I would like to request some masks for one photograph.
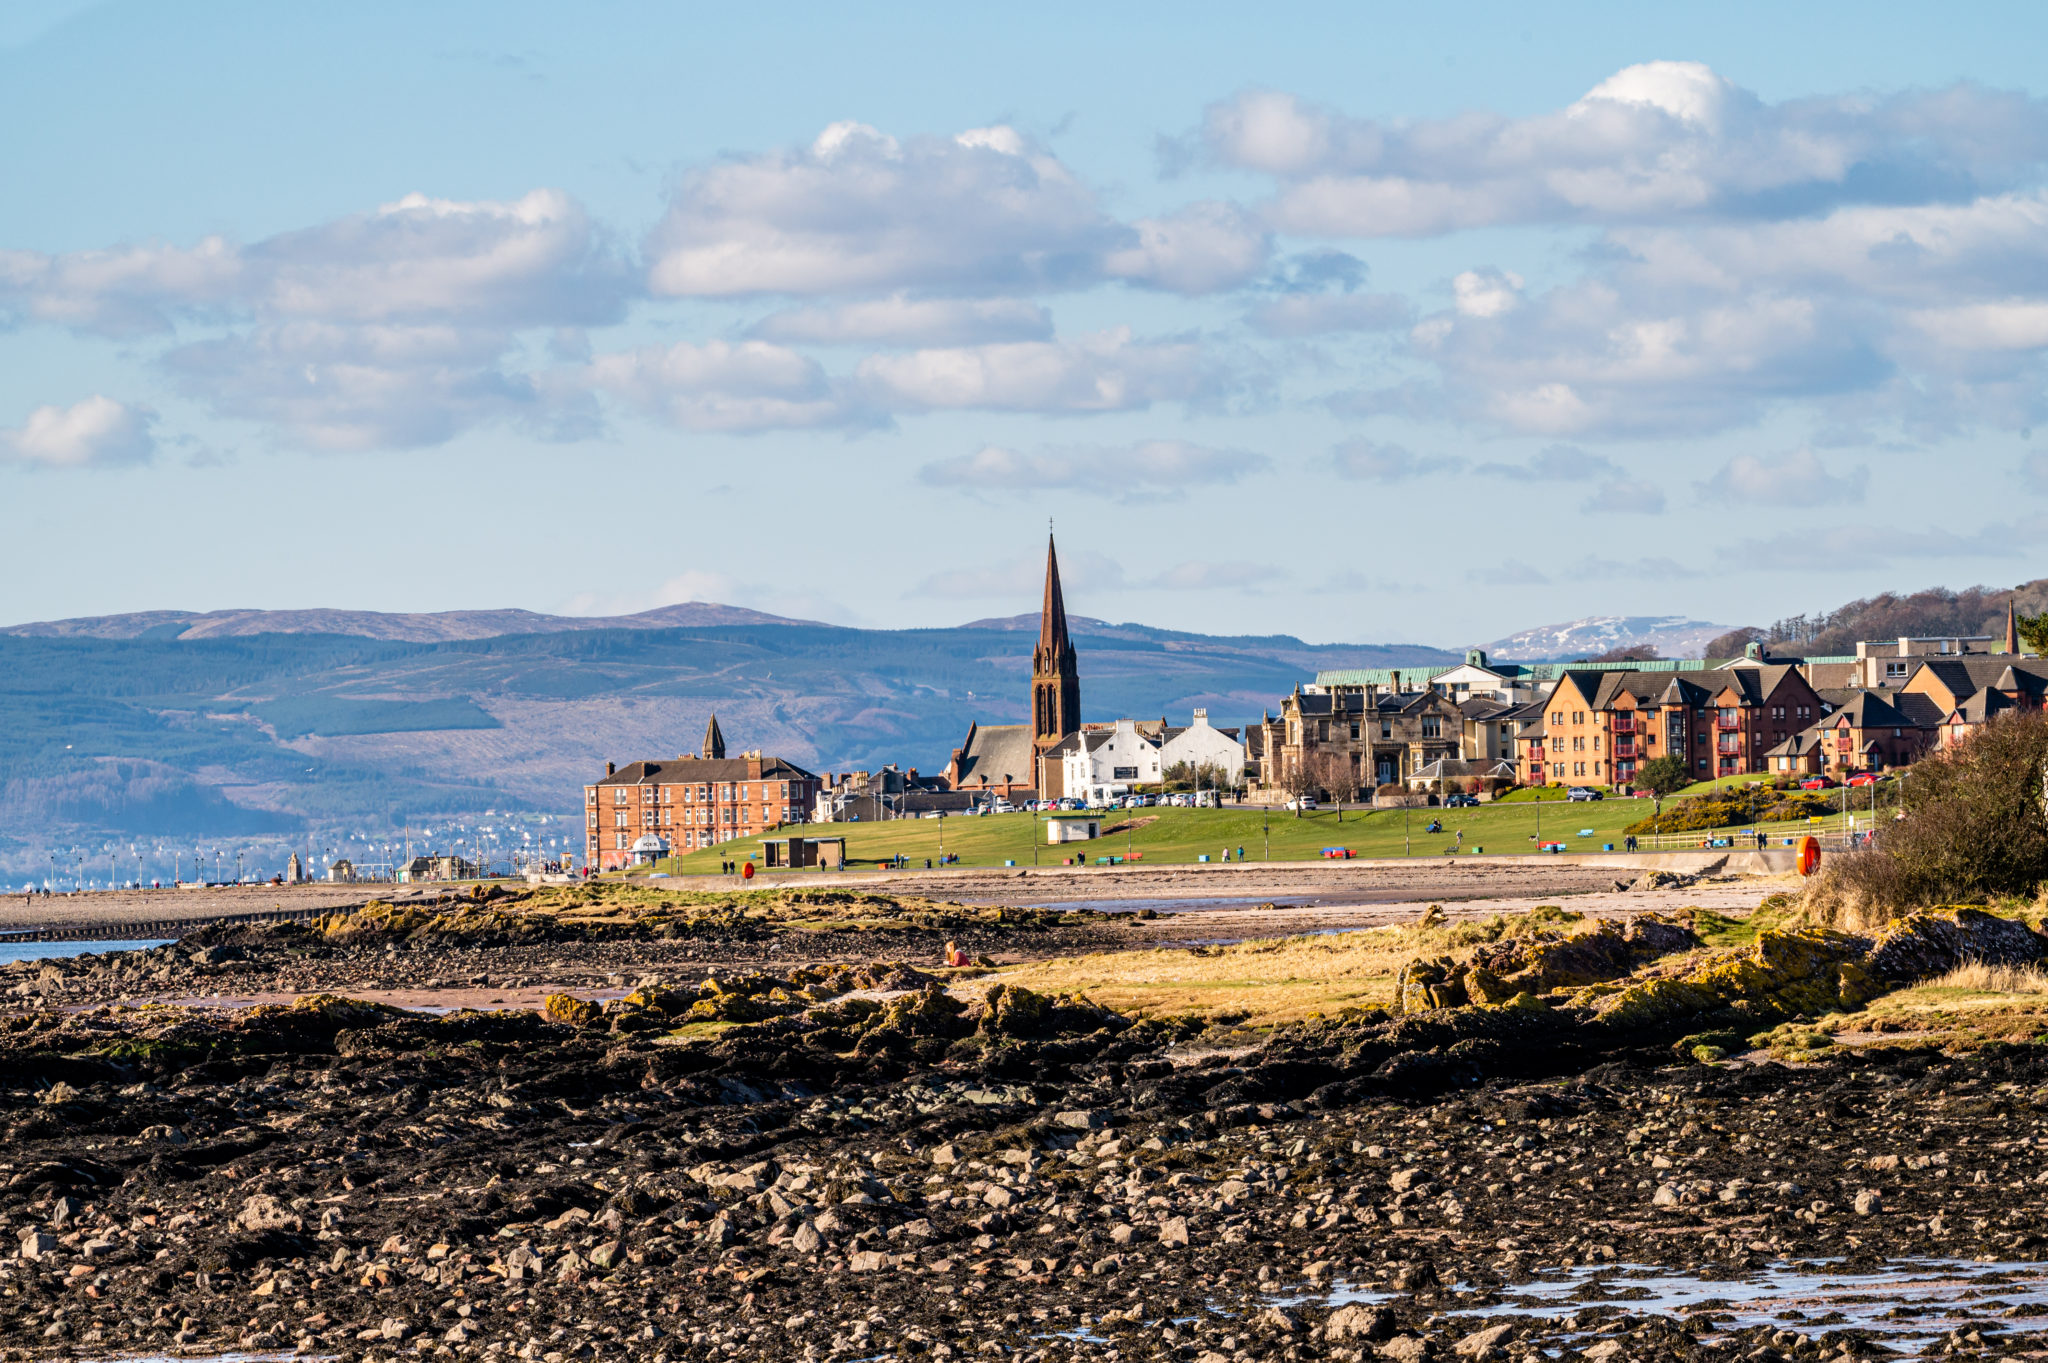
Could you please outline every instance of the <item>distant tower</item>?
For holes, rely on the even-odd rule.
[[[702,744],[701,757],[706,760],[723,760],[726,755],[726,746],[714,712],[709,719]]]
[[[2016,611],[2016,590],[2009,599],[2004,648],[2004,652],[2009,655],[2019,655],[2020,649]]]
[[[1080,691],[1076,656],[1070,641],[1055,548],[1050,534],[1039,640],[1033,656],[1032,705],[1035,755],[1040,758],[1040,794],[1058,794],[1049,788],[1058,785],[1057,764],[1043,761],[1047,752],[1080,728]]]

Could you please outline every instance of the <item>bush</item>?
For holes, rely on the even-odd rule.
[[[2009,894],[2031,894],[2048,876],[2048,815],[2044,815],[2044,778],[2048,778],[2048,718],[2033,712],[2009,712],[1988,723],[1961,746],[1927,758],[1915,766],[1904,784],[1905,817],[1881,832],[1878,849],[1898,863],[1918,904]]]

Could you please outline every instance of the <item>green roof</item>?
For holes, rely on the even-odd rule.
[[[1617,671],[1670,672],[1707,670],[1726,660],[1695,659],[1610,662],[1562,663],[1488,663],[1485,668],[1507,678],[1543,682],[1555,682],[1567,671]],[[1412,678],[1419,669],[1339,669],[1318,672],[1315,680],[1318,686],[1391,686],[1393,673],[1399,671]],[[1465,664],[1452,667],[1437,667],[1423,674],[1426,681],[1433,681]]]

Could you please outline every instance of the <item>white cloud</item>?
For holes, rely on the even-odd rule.
[[[1192,486],[1231,484],[1272,467],[1266,456],[1239,450],[1217,449],[1179,441],[1159,440],[1119,449],[1089,448],[1024,453],[991,444],[972,454],[925,464],[918,476],[928,485],[966,490],[1030,491],[1083,488],[1115,497],[1172,495]]]
[[[172,347],[162,358],[185,390],[223,415],[268,424],[287,442],[328,449],[416,446],[444,441],[474,425],[507,417],[557,423],[578,418],[575,395],[558,411],[530,378],[505,368],[519,331],[529,328],[573,329],[620,320],[635,284],[623,258],[574,201],[556,190],[537,190],[511,202],[456,202],[415,194],[362,214],[240,246],[212,237],[189,249],[160,245],[62,254],[0,253],[0,308],[85,331],[121,336],[187,326],[213,334]]]
[[[1462,461],[1454,459],[1422,459],[1400,445],[1355,438],[1340,443],[1331,450],[1331,465],[1340,477],[1357,481],[1393,483],[1432,473],[1453,472],[1462,467]]]
[[[807,147],[732,159],[687,173],[645,246],[651,289],[672,296],[861,294],[907,289],[973,294],[1081,287],[1115,278],[1183,292],[1204,292],[1238,283],[1264,265],[1265,227],[1228,204],[1198,204],[1171,215],[1125,225],[1104,212],[1094,192],[1052,155],[1007,126],[978,129],[952,137],[891,138],[863,125],[839,123]]]
[[[590,385],[618,396],[638,408],[688,429],[733,432],[871,423],[879,418],[852,405],[816,361],[788,348],[761,341],[713,341],[700,345],[686,342],[596,357],[585,371]]]
[[[1611,460],[1568,444],[1553,444],[1545,447],[1524,464],[1489,463],[1476,466],[1475,473],[1525,481],[1574,481],[1619,476],[1622,470]]]
[[[1660,580],[1697,577],[1699,572],[1667,557],[1644,557],[1632,560],[1616,560],[1590,556],[1573,564],[1567,574],[1574,579]]]
[[[1598,513],[1659,514],[1665,510],[1666,500],[1663,490],[1644,480],[1617,478],[1601,483],[1590,497],[1581,504],[1581,510]]]
[[[1283,232],[1319,236],[1428,235],[1505,223],[1646,220],[1675,217],[1797,217],[1843,203],[1932,201],[2003,189],[2038,171],[2048,154],[2048,103],[1968,85],[1873,98],[1862,93],[1766,103],[1698,62],[1657,61],[1625,68],[1564,109],[1521,118],[1476,112],[1397,122],[1352,118],[1283,93],[1249,92],[1209,108],[1198,137],[1214,162],[1271,176],[1278,184],[1268,217]]]
[[[1046,308],[1022,299],[918,299],[899,293],[882,299],[854,302],[835,307],[809,307],[789,309],[770,314],[751,329],[751,335],[762,340],[797,343],[944,346],[1027,340],[1050,340],[1054,334],[1051,316]]]
[[[1044,584],[1045,561],[1042,555],[1024,555],[994,562],[966,562],[927,577],[906,593],[913,597],[1007,601],[1035,601]],[[1062,582],[1071,610],[1077,593],[1121,590],[1126,584],[1124,569],[1114,560],[1092,551],[1065,549],[1059,554]]]
[[[128,405],[97,394],[67,407],[47,405],[34,408],[21,428],[0,430],[0,460],[45,468],[73,468],[113,466],[143,463],[151,458],[156,447],[151,431],[152,415],[147,409]]]
[[[1285,579],[1286,574],[1274,566],[1242,561],[1201,561],[1189,560],[1175,565],[1143,585],[1156,590],[1183,591],[1249,591],[1268,587]]]
[[[1803,507],[1838,506],[1863,502],[1869,478],[1869,467],[1860,465],[1841,476],[1831,473],[1816,453],[1809,449],[1801,449],[1772,464],[1754,455],[1739,455],[1728,461],[1715,475],[1695,485],[1701,497],[1762,506]]]
[[[1332,333],[1395,330],[1406,326],[1413,318],[1413,308],[1404,297],[1386,293],[1316,293],[1285,295],[1253,306],[1246,318],[1253,329],[1270,337],[1289,338]]]
[[[1490,567],[1473,570],[1467,574],[1467,580],[1478,585],[1501,586],[1546,585],[1551,579],[1539,569],[1521,560],[1509,559]]]
[[[1915,560],[2008,558],[2020,552],[2010,527],[1987,527],[1976,534],[1962,534],[1938,528],[1927,529],[1848,524],[1812,526],[1767,537],[1748,538],[1716,551],[1724,563],[1774,571],[1863,571],[1886,568],[1900,562]]]
[[[1007,343],[872,355],[861,362],[855,374],[861,387],[879,405],[895,410],[967,408],[1015,411],[1081,413],[1140,410],[1160,401],[1189,400],[1216,390],[1220,378],[1195,342],[1134,342],[1128,328],[1119,328],[1067,341]]]

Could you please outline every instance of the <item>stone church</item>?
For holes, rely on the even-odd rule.
[[[1055,546],[1049,535],[1045,582],[1038,640],[1034,650],[1031,686],[1031,723],[1013,725],[971,725],[963,744],[954,750],[942,778],[950,789],[1013,799],[1055,799],[1063,797],[1063,765],[1055,750],[1081,727],[1078,664],[1069,634]]]

